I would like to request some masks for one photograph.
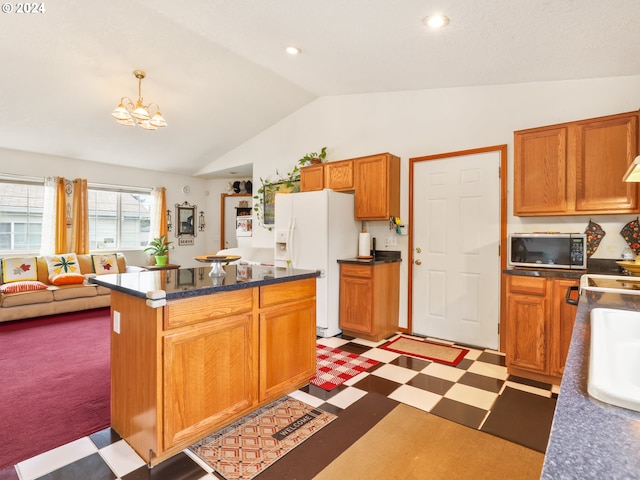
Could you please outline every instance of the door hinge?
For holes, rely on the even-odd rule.
[[[501,178],[501,167],[499,167],[498,170],[498,178]]]
[[[498,255],[500,258],[501,254],[501,245],[498,245]]]
[[[497,333],[500,334],[500,323],[498,323],[497,326]]]

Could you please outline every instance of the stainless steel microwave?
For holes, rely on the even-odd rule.
[[[587,269],[587,245],[586,234],[572,233],[514,233],[509,236],[508,247],[508,265],[512,267],[527,267],[569,269]]]

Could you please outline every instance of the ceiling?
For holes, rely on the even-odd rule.
[[[111,0],[107,2],[46,1],[44,14],[1,14],[0,70],[0,147],[190,175],[194,175],[231,150],[319,96],[634,75],[640,74],[640,27],[640,0],[420,0],[193,0],[185,3],[172,0]],[[110,114],[124,95],[136,100],[138,83],[131,71],[142,68],[148,75],[142,83],[143,101],[158,103],[169,126],[154,132],[118,125]],[[426,15],[441,12],[451,18],[450,25],[439,31],[430,30],[421,23]],[[290,56],[283,49],[291,43],[302,49],[302,55]]]

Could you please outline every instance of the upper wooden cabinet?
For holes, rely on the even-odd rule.
[[[324,164],[319,164],[315,165],[311,165],[300,168],[300,191],[302,192],[323,190],[324,186]]]
[[[324,186],[335,191],[354,191],[354,175],[353,166],[354,162],[351,160],[344,160],[342,161],[332,162],[324,164]]]
[[[514,132],[514,215],[523,216],[575,215],[637,213],[639,209],[636,183],[623,183],[622,178],[629,165],[638,154],[638,125],[639,111]]]
[[[388,153],[383,153],[354,159],[355,215],[356,220],[387,220],[392,216],[400,216],[400,158]]]

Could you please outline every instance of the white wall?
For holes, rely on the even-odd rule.
[[[54,176],[62,176],[68,178],[86,178],[88,182],[139,187],[151,187],[162,186],[166,187],[167,208],[171,209],[174,222],[176,217],[174,204],[186,202],[205,212],[206,227],[205,232],[198,232],[193,246],[178,246],[174,228],[169,234],[169,240],[174,242],[174,249],[170,251],[170,262],[186,267],[202,266],[192,257],[218,250],[219,234],[219,199],[217,209],[215,209],[214,195],[209,193],[207,180],[188,176],[163,173],[157,171],[113,166],[100,163],[5,149],[0,149],[0,173],[37,177]],[[146,254],[139,251],[123,251],[129,264],[144,265],[147,261]],[[190,193],[184,194],[182,190],[183,186],[190,186]]]
[[[584,231],[589,217],[563,219],[520,219],[512,216],[513,131],[528,128],[636,110],[640,104],[640,76],[603,79],[523,84],[325,97],[319,98],[208,166],[204,172],[246,164],[248,159],[253,159],[254,191],[260,187],[260,177],[274,180],[276,168],[282,173],[291,169],[303,154],[328,146],[328,162],[383,152],[389,152],[402,157],[402,219],[408,219],[408,158],[501,144],[508,145],[508,231],[534,231],[546,227],[568,231]],[[633,217],[592,216],[593,220],[599,222],[607,233],[597,253],[599,257],[618,257],[624,243],[618,233],[623,224]],[[402,263],[401,304],[401,325],[406,325],[407,305],[407,261]],[[255,224],[253,246],[273,246],[273,233]],[[382,246],[389,232],[386,222],[369,222],[369,229]],[[404,259],[408,258],[406,237],[400,237],[399,245]]]

